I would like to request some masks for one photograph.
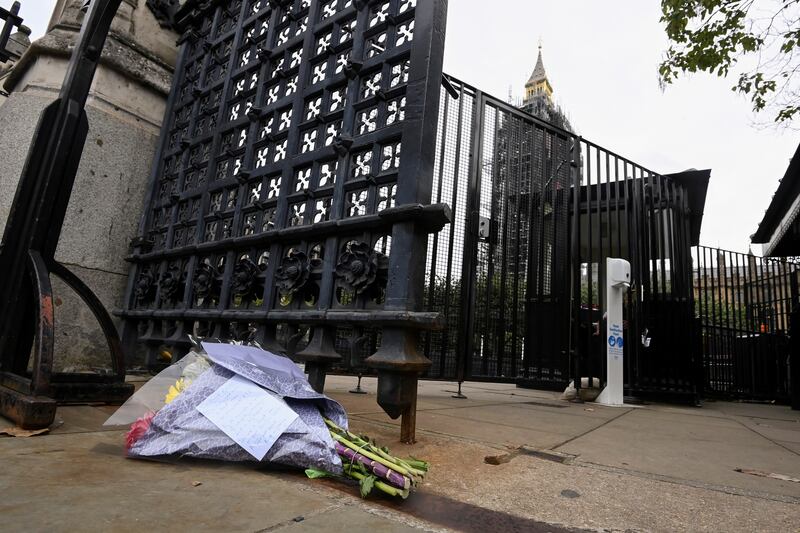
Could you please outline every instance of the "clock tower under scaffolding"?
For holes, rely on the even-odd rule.
[[[554,101],[553,97],[554,91],[545,69],[542,56],[542,46],[540,42],[536,65],[525,87],[525,95],[521,109],[562,129],[573,131],[571,124],[562,109]]]

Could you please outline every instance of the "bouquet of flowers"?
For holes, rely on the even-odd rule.
[[[415,458],[399,459],[367,438],[355,435],[348,430],[347,414],[339,403],[313,390],[300,368],[289,359],[252,346],[197,341],[191,353],[153,378],[132,397],[107,421],[106,425],[132,424],[126,438],[127,456],[138,458],[177,456],[240,462],[261,462],[304,469],[309,477],[340,477],[358,481],[363,498],[374,489],[391,496],[406,498],[427,472],[428,464]]]

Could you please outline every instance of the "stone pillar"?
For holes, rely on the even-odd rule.
[[[56,257],[92,288],[109,311],[120,307],[127,281],[128,269],[125,259],[130,241],[136,234],[176,57],[176,35],[161,27],[143,0],[123,0],[104,50],[87,105],[89,133],[70,202]],[[0,230],[4,229],[6,220],[40,113],[58,95],[80,28],[83,0],[58,0],[47,35],[30,45],[5,80],[5,91],[10,95],[0,109],[0,201]],[[91,314],[63,284],[54,278],[56,313],[56,370],[100,369],[110,366],[104,339]]]

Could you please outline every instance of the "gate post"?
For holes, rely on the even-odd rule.
[[[790,402],[792,410],[800,410],[800,303],[794,300],[794,308],[790,316],[790,324],[789,328],[790,332],[789,349],[789,386]],[[793,278],[793,286],[795,282]]]
[[[481,166],[484,131],[484,112],[485,100],[484,95],[480,90],[476,90],[473,103],[470,149],[470,159],[467,192],[465,234],[464,250],[461,276],[462,282],[460,299],[464,307],[461,313],[460,333],[457,350],[457,378],[459,385],[459,391],[454,397],[462,399],[467,398],[461,392],[461,384],[471,375],[471,363],[474,346],[476,266],[479,219]]]
[[[572,189],[573,199],[571,227],[570,233],[571,243],[570,249],[571,253],[570,264],[572,269],[571,294],[571,313],[568,355],[570,359],[568,367],[573,375],[572,377],[578,398],[580,397],[581,379],[581,369],[579,347],[579,335],[581,300],[580,219],[581,163],[581,153],[582,137],[576,136],[574,140],[574,151],[570,168],[573,173],[573,185]]]

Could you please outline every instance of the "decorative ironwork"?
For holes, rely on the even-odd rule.
[[[148,300],[152,299],[156,287],[155,276],[151,271],[143,271],[139,276],[135,289],[135,295],[138,300]]]
[[[335,270],[342,286],[353,291],[358,295],[362,294],[372,287],[377,279],[378,275],[380,254],[367,244],[362,242],[349,244],[340,257]]]
[[[176,265],[194,282],[185,285],[173,305],[137,298],[133,286],[121,314],[126,320],[125,343],[137,342],[140,323],[172,323],[177,330],[190,331],[198,320],[223,333],[233,321],[257,324],[257,341],[305,360],[314,386],[321,390],[327,368],[342,357],[335,350],[336,329],[368,322],[382,326],[382,342],[366,361],[383,376],[379,403],[395,417],[411,411],[418,374],[431,363],[413,350],[420,329],[440,326],[435,314],[425,313],[420,307],[426,235],[448,223],[449,208],[430,202],[446,11],[446,0],[234,0],[223,3],[190,0],[174,14],[175,25],[182,34],[180,56],[139,237],[132,248],[132,281],[145,271],[164,272]],[[336,262],[351,241],[386,250],[384,259],[364,263],[365,273],[340,279],[336,274]],[[154,355],[163,343],[189,349],[188,342],[157,334],[158,328],[143,327],[155,334],[142,337]],[[404,427],[406,440],[414,440],[410,415]]]
[[[201,262],[196,268],[192,285],[194,296],[198,299],[198,303],[202,304],[204,300],[211,295],[215,280],[219,275],[216,269],[210,264],[206,262]]]
[[[173,302],[176,298],[181,287],[181,281],[182,273],[181,269],[174,265],[163,272],[158,284],[158,288],[162,302]]]
[[[277,286],[281,296],[284,298],[289,298],[294,294],[302,289],[308,282],[310,275],[310,263],[308,257],[303,252],[291,251],[277,270],[275,276]]]
[[[23,19],[18,16],[20,9],[20,2],[16,1],[11,6],[10,10],[0,7],[0,20],[4,21],[3,27],[0,30],[0,62],[8,61],[11,57],[7,47],[11,34],[14,28],[18,28],[23,24]]]
[[[146,5],[154,15],[157,21],[164,27],[171,27],[174,23],[174,18],[180,6],[179,0],[147,0]]]
[[[0,252],[0,335],[0,414],[27,428],[46,428],[54,421],[56,404],[53,399],[70,400],[121,401],[133,393],[133,386],[124,382],[125,362],[116,328],[100,301],[80,279],[55,260],[55,253],[88,130],[88,121],[84,107],[110,26],[121,0],[93,0],[85,18],[79,40],[73,51],[59,97],[42,112],[7,222]],[[108,343],[114,373],[110,376],[53,373],[55,324],[51,275],[56,275],[74,290],[94,315]],[[139,278],[132,299],[139,301],[149,295],[152,279]],[[11,27],[7,23],[0,37],[6,39]],[[19,11],[16,2],[11,11]]]
[[[240,297],[251,295],[256,288],[258,275],[261,273],[261,268],[250,259],[247,256],[239,260],[234,268],[232,284],[232,291],[235,296]]]

